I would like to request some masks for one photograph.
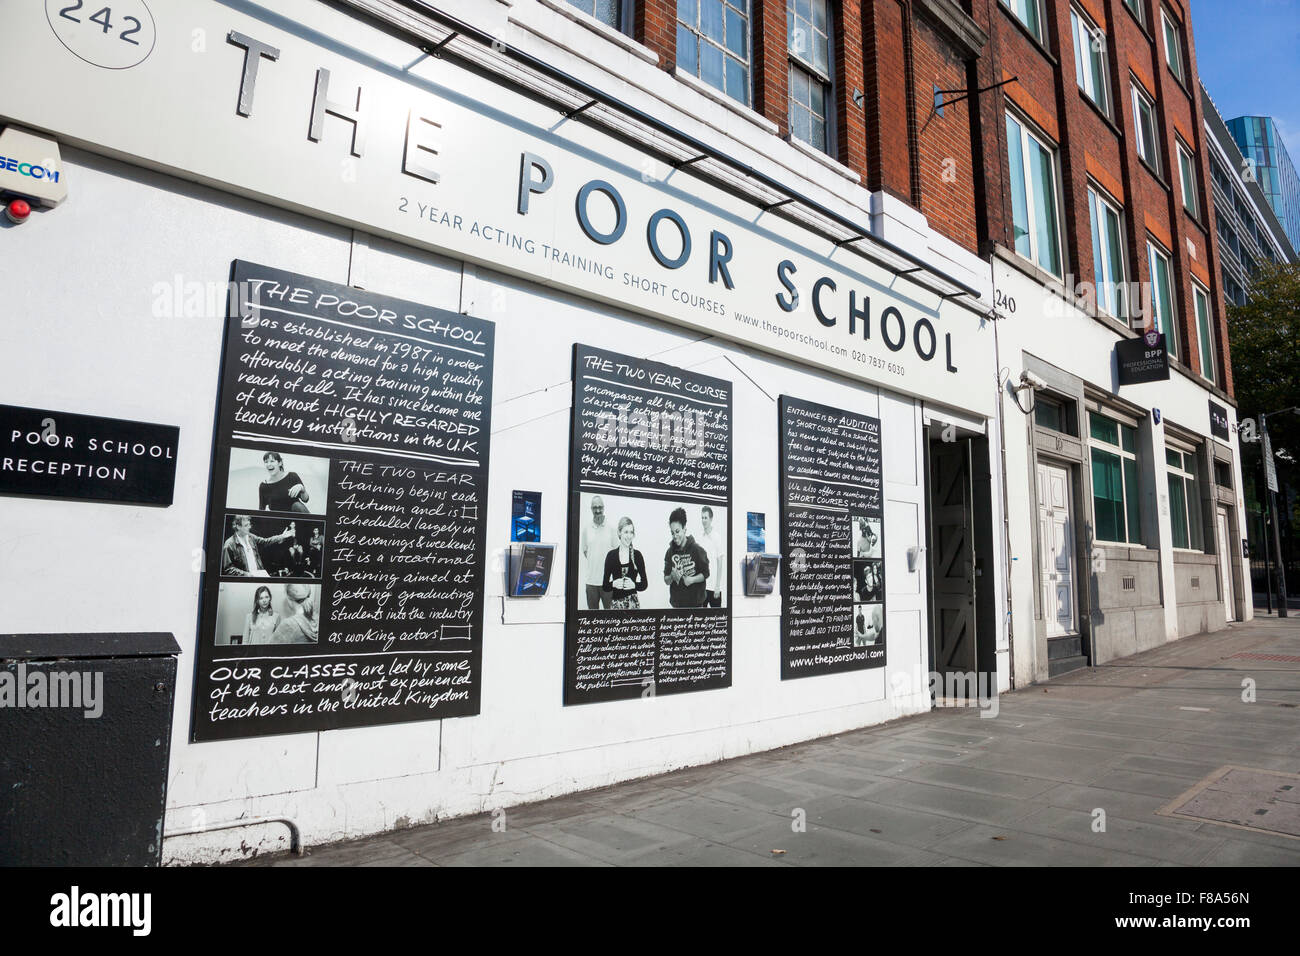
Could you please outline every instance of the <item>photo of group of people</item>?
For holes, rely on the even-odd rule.
[[[579,597],[579,606],[591,610],[674,609],[727,606],[727,509],[722,505],[683,504],[669,500],[584,493],[580,495],[582,523],[578,541],[579,582],[586,592]]]
[[[231,447],[226,507],[232,510],[277,512],[324,515],[326,496],[329,484],[329,459],[304,455],[283,455],[279,452],[260,449]]]
[[[315,644],[319,639],[320,591],[327,541],[325,516],[330,459],[254,448],[231,447],[220,565],[215,641],[217,645]],[[277,583],[259,583],[247,579],[274,579]]]
[[[241,514],[228,514],[225,519],[227,536],[224,540],[221,555],[221,576],[226,577],[285,577],[319,579],[322,573],[325,547],[324,521],[311,519],[298,520]]]
[[[317,642],[319,637],[319,587],[299,582],[263,584],[251,582],[222,582],[219,586],[215,643],[222,646],[231,645],[305,644]]]
[[[883,572],[881,560],[853,559],[853,571],[854,579],[853,583],[855,603],[876,602],[883,600]]]

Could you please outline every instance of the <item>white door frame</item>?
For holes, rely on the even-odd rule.
[[[1229,549],[1231,522],[1227,509],[1222,506],[1216,506],[1216,523],[1219,536],[1218,545],[1221,582],[1221,598],[1224,604],[1226,622],[1235,622],[1235,590],[1232,572],[1232,556]]]
[[[1049,638],[1079,635],[1077,568],[1078,561],[1075,534],[1074,482],[1071,465],[1038,458],[1035,463],[1035,481],[1038,501],[1036,519],[1038,528],[1039,546],[1038,571],[1045,635]],[[1049,490],[1038,479],[1046,470],[1059,471],[1064,477],[1063,507],[1066,513],[1065,534],[1062,546],[1068,559],[1068,570],[1063,572],[1068,579],[1069,595],[1069,622],[1063,629],[1059,624],[1061,618],[1055,615],[1053,610],[1058,604],[1055,598],[1048,600],[1049,593],[1054,593],[1056,586],[1049,587],[1059,572],[1059,561],[1052,561],[1053,569],[1049,571],[1046,566],[1052,554],[1051,542],[1043,538],[1043,517],[1055,517],[1051,501],[1044,493]]]

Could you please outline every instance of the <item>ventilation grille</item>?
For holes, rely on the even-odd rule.
[[[1191,589],[1200,589],[1200,577],[1195,576],[1191,578]]]
[[[1124,576],[1122,579],[1122,589],[1125,591],[1135,591],[1135,576]]]

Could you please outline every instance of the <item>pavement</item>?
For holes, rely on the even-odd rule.
[[[312,849],[303,858],[279,854],[239,864],[259,866],[475,866],[520,865],[931,866],[1300,866],[1300,618],[1261,617],[1216,633],[1185,638],[1157,649],[1001,696],[996,718],[981,718],[976,708],[951,708],[741,758],[509,809],[503,819],[484,814]]]

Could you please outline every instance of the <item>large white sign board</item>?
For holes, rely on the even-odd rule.
[[[880,386],[990,416],[994,407],[993,334],[977,315],[818,236],[691,176],[654,163],[641,151],[557,111],[313,0],[284,0],[276,13],[252,3],[205,0],[130,1],[104,23],[60,0],[8,4],[5,15],[6,55],[0,59],[0,118],[51,132],[68,142],[522,276],[581,295],[734,340]]]

